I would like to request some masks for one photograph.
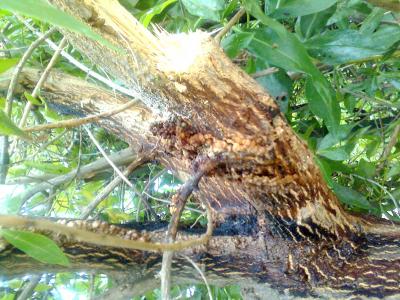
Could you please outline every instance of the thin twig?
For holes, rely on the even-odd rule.
[[[30,279],[28,284],[24,288],[20,295],[15,299],[20,300],[26,300],[30,298],[33,295],[34,291],[34,290],[40,281],[42,276],[43,275],[33,275]]]
[[[233,27],[244,14],[247,11],[243,8],[241,8],[229,21],[224,27],[215,37],[215,41],[219,44],[221,40],[224,35]]]
[[[167,240],[171,243],[175,241],[178,229],[179,221],[180,217],[188,199],[192,193],[194,189],[198,187],[199,182],[203,176],[205,174],[215,167],[215,162],[211,161],[208,161],[188,180],[185,183],[179,190],[177,194],[172,197],[172,204],[170,208],[171,214],[172,214],[167,233]],[[172,259],[174,254],[173,251],[165,251],[163,254],[162,264],[160,273],[161,275],[161,296],[163,300],[170,300],[171,276],[171,271]],[[213,222],[212,221],[209,214],[208,224]]]
[[[14,69],[13,73],[11,77],[6,97],[5,112],[7,116],[11,117],[13,98],[14,93],[18,80],[18,78],[23,68],[27,61],[30,57],[35,49],[49,36],[57,30],[53,27],[43,35],[33,42],[26,51],[21,58],[19,62]],[[9,140],[8,136],[2,136],[0,142],[0,184],[4,184],[6,180],[10,158],[9,157]]]
[[[376,172],[378,173],[380,172],[387,162],[387,160],[392,150],[396,143],[397,143],[400,132],[400,124],[396,125],[390,138],[388,143],[385,148],[382,155],[381,162],[378,166]]]
[[[98,80],[108,86],[112,89],[120,92],[124,94],[132,97],[136,97],[140,96],[139,93],[119,85],[99,74],[77,60],[72,56],[66,52],[62,50],[61,55],[66,59],[73,65],[84,72],[88,75]],[[23,24],[37,36],[41,36],[42,34],[26,21],[21,18],[18,18]],[[46,42],[54,51],[59,47],[50,40],[46,38]]]
[[[210,300],[214,300],[213,299],[210,287],[206,278],[204,274],[197,264],[189,257],[185,255],[181,254],[181,256],[191,263],[194,268],[195,268],[202,278],[206,286],[209,297]]]
[[[149,180],[143,189],[143,191],[142,193],[148,192],[147,191],[150,187],[155,181],[166,173],[167,169],[163,169],[154,176]]]
[[[139,191],[135,186],[136,185],[132,185],[131,189],[132,189],[135,194],[138,195],[138,196],[140,200],[143,204],[148,212],[156,219],[154,220],[160,221],[160,218],[149,203],[147,199],[144,195],[144,193]]]
[[[141,194],[137,189],[121,171],[109,158],[108,156],[100,144],[93,135],[89,129],[85,126],[83,128],[85,129],[93,143],[95,144],[97,148],[106,160],[123,181],[139,196],[141,200],[148,210],[155,218],[156,220],[160,218],[158,216],[155,212],[151,207],[146,198],[142,196],[142,192]]]
[[[48,179],[44,182],[34,185],[26,190],[20,195],[19,195],[21,203],[20,206],[22,206],[32,197],[37,193],[46,190],[51,189],[65,183],[69,182],[73,178],[84,178],[89,175],[93,176],[93,174],[109,169],[109,165],[108,161],[104,158],[99,158],[99,159],[86,165],[81,167],[79,171],[75,169],[66,174],[61,175]],[[132,161],[135,157],[131,149],[127,148],[111,155],[110,154],[110,159],[114,161],[114,164],[119,165],[124,165]]]
[[[35,49],[46,39],[53,33],[56,31],[56,28],[52,28],[32,43],[21,58],[21,59],[17,65],[14,69],[10,82],[9,87],[7,93],[6,100],[5,111],[8,116],[11,116],[13,97],[16,85],[18,81],[18,77],[27,61],[30,57]]]
[[[99,246],[121,248],[142,250],[145,251],[180,251],[188,248],[202,245],[206,243],[212,235],[213,229],[213,225],[211,221],[212,216],[209,208],[207,211],[209,220],[206,233],[197,238],[187,240],[183,240],[172,243],[149,242],[141,240],[140,238],[133,240],[126,239],[115,235],[106,235],[102,232],[98,233],[86,230],[80,228],[81,220],[68,222],[69,221],[64,221],[69,225],[56,223],[46,219],[42,219],[34,217],[26,217],[14,215],[0,215],[0,226],[6,228],[20,228],[28,230],[43,231],[68,237],[75,241],[79,241]],[[77,227],[73,227],[75,223]]]
[[[123,180],[130,188],[133,188],[133,184],[131,183],[121,171],[112,161],[107,154],[100,144],[93,135],[89,129],[85,126],[83,126],[83,127],[92,141],[105,159],[114,170]]]
[[[145,195],[152,199],[162,203],[171,204],[171,201],[166,199],[162,199],[154,196],[146,192],[143,192]],[[204,211],[197,209],[189,207],[185,207],[185,209],[202,214],[204,214]]]
[[[400,214],[400,208],[398,202],[395,198],[388,190],[386,187],[375,181],[374,180],[363,177],[356,174],[352,174],[350,175],[361,179],[362,179],[375,185],[382,189],[389,197],[392,201],[397,210],[397,214]]]
[[[48,77],[50,71],[55,64],[61,52],[65,46],[68,40],[64,37],[61,41],[58,48],[53,55],[50,61],[43,72],[32,93],[32,97],[36,98],[39,94],[41,88]],[[25,127],[29,113],[33,105],[32,102],[28,101],[24,109],[23,114],[19,123],[19,127],[21,128]]]
[[[279,69],[275,67],[271,67],[251,74],[251,78],[252,77],[256,79],[257,78],[262,77],[273,74],[279,71]]]
[[[91,203],[89,203],[80,217],[82,219],[86,219],[92,212],[115,188],[117,186],[122,182],[122,178],[119,176],[117,176],[104,188],[102,190],[95,198]],[[139,166],[148,161],[149,157],[149,156],[146,155],[142,155],[133,161],[123,172],[124,175],[127,176],[134,170]]]
[[[45,124],[24,128],[23,130],[27,132],[41,131],[50,129],[61,128],[71,128],[76,127],[90,123],[96,122],[100,120],[100,118],[108,117],[119,113],[140,102],[136,100],[132,100],[120,106],[113,110],[94,115],[92,115],[82,118],[70,119],[52,123]]]

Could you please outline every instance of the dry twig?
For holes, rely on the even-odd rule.
[[[211,161],[208,161],[188,180],[185,183],[180,189],[177,194],[174,195],[172,199],[172,204],[170,209],[172,215],[168,229],[167,236],[167,240],[171,243],[175,241],[178,229],[179,221],[180,217],[188,199],[192,193],[198,186],[199,182],[203,176],[205,174],[215,167],[215,162]],[[161,271],[160,270],[161,278],[161,295],[163,300],[170,300],[171,276],[171,268],[173,255],[173,251],[165,251],[163,255]],[[208,213],[208,228],[212,222],[210,213]]]
[[[39,94],[40,90],[47,78],[50,72],[50,71],[55,64],[61,52],[65,46],[68,40],[64,37],[61,41],[58,48],[54,54],[53,55],[50,61],[43,72],[32,93],[32,97],[36,98]],[[19,128],[25,127],[27,121],[28,115],[33,105],[32,102],[28,101],[24,109],[23,114],[19,123]]]
[[[244,14],[246,12],[244,8],[241,8],[224,27],[215,37],[215,41],[219,44],[221,40],[224,35],[229,32],[229,31],[238,21]]]
[[[26,128],[22,129],[27,132],[41,131],[50,129],[61,128],[72,128],[87,124],[99,121],[102,118],[111,116],[119,113],[138,103],[138,101],[133,100],[120,106],[113,110],[94,115],[89,116],[82,118],[80,118],[65,120],[53,123],[44,124],[36,126]]]

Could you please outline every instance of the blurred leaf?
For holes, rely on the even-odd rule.
[[[332,160],[339,161],[345,160],[349,159],[349,155],[342,146],[337,148],[329,148],[318,151],[317,150],[317,154],[325,157]]]
[[[400,174],[400,163],[396,163],[394,164],[393,164],[388,173],[387,176],[388,177],[390,178],[396,176]]]
[[[274,30],[270,28],[261,28],[253,31],[254,36],[247,48],[259,58],[271,64],[290,71],[304,72],[311,75],[314,71],[315,67],[312,63],[307,53],[295,36],[287,34],[287,38],[283,38]]]
[[[122,212],[119,208],[115,208],[107,207],[109,208],[105,209],[104,213],[107,214],[107,218],[110,223],[116,223],[127,222],[131,220],[132,220],[132,216],[133,215]]]
[[[360,28],[360,33],[365,34],[370,34],[374,32],[378,27],[384,15],[385,11],[384,9],[377,7],[375,7],[372,11],[370,15],[364,20]]]
[[[227,55],[231,58],[232,58],[236,57],[243,48],[247,47],[253,38],[255,34],[248,32],[243,32],[239,33],[234,33],[230,35],[222,40],[221,44]]]
[[[279,2],[279,7],[272,12],[272,17],[277,18],[283,17],[302,16],[312,14],[326,9],[334,5],[338,0],[322,0],[324,1],[318,0],[283,0]]]
[[[0,110],[0,134],[8,136],[13,135],[14,135],[18,136],[27,140],[31,140],[31,137],[26,133],[17,127],[12,121],[6,114],[3,110]]]
[[[143,15],[141,16],[140,21],[145,27],[148,27],[153,17],[157,15],[162,13],[168,6],[176,2],[178,0],[168,0],[164,2],[151,8],[150,10]]]
[[[318,165],[322,174],[324,179],[329,186],[332,186],[332,176],[331,178],[332,172],[333,172],[331,167],[327,160],[322,158],[323,157],[315,157],[316,162]]]
[[[342,202],[351,206],[357,207],[363,209],[368,210],[372,209],[372,207],[368,200],[361,194],[358,192],[352,189],[333,182],[333,189],[336,194]]]
[[[15,196],[14,197],[14,193],[10,193],[10,194],[3,190],[2,194],[0,198],[0,212],[3,214],[16,214],[18,213],[23,202],[22,195],[22,194]],[[18,186],[15,186],[15,190],[17,190]]]
[[[24,161],[24,165],[41,171],[45,173],[52,174],[56,174],[58,175],[68,173],[71,169],[64,166],[58,163],[44,163],[32,161]]]
[[[323,62],[327,64],[340,64],[362,59],[366,59],[374,56],[383,54],[387,50],[396,42],[400,40],[400,26],[390,26],[383,28],[372,34],[363,34],[358,31],[349,29],[341,30],[334,30],[328,31],[321,35],[309,39],[305,44],[311,55]]]
[[[21,58],[4,58],[0,59],[0,73],[2,73],[6,71],[16,65],[20,59]]]
[[[115,46],[94,31],[87,25],[68,14],[54,7],[44,0],[2,0],[0,3],[0,8],[1,8],[30,17],[64,28],[71,31],[88,37],[114,50],[121,51],[121,49]]]
[[[309,75],[308,86],[308,93],[307,97],[312,111],[326,122],[328,128],[331,132],[335,133],[339,124],[340,114],[340,108],[330,84],[321,73],[313,64],[306,50],[294,34],[288,32],[283,25],[265,15],[260,9],[256,0],[244,0],[244,4],[247,10],[269,28],[261,28],[254,31],[255,35],[248,47],[251,52],[268,63],[282,68],[288,71],[296,71],[303,72]]]
[[[329,130],[332,134],[336,135],[339,127],[340,113],[340,108],[338,103],[336,100],[334,92],[328,81],[322,76],[314,77],[316,76],[311,76],[307,78],[305,92],[310,105],[311,111],[315,114],[323,119],[326,123]]]
[[[317,148],[318,150],[322,150],[331,147],[335,145],[346,138],[354,126],[352,125],[340,125],[336,134],[335,135],[331,133],[327,134],[319,143]]]
[[[24,92],[24,95],[28,101],[32,103],[34,105],[40,106],[43,105],[43,102],[40,100],[34,97],[29,93],[28,92]]]
[[[370,178],[374,177],[376,169],[376,167],[374,162],[369,162],[364,159],[361,159],[358,165],[357,172],[359,175],[365,178]]]
[[[293,86],[293,82],[287,74],[284,71],[280,70],[278,72],[257,78],[257,82],[261,84],[275,100],[279,105],[282,113],[286,114],[288,111],[289,99],[292,95]],[[261,60],[257,59],[255,63],[256,65],[256,71],[262,71],[272,66]]]
[[[229,19],[232,14],[237,10],[239,9],[239,0],[232,0],[225,8],[222,15],[222,18],[227,18]]]
[[[307,39],[318,33],[320,33],[324,28],[330,16],[334,13],[336,9],[335,4],[327,9],[320,12],[300,17],[296,27],[297,31],[303,38]]]
[[[45,236],[36,233],[4,229],[0,229],[0,235],[11,244],[28,255],[37,260],[44,263],[52,264],[56,264],[64,266],[69,266],[70,264],[68,259],[58,246],[51,240]]]
[[[216,21],[220,21],[220,11],[224,9],[225,4],[224,0],[200,0],[202,1],[194,0],[182,0],[182,2],[188,11],[193,15]]]
[[[366,154],[368,158],[373,159],[376,154],[377,154],[379,149],[380,149],[381,141],[379,137],[380,136],[373,136],[369,137],[370,141],[367,145],[365,149],[366,150]]]
[[[364,0],[351,0],[349,1],[341,1],[337,4],[340,4],[340,9],[337,10],[328,21],[327,25],[329,26],[335,24],[340,28],[344,27],[345,24],[345,28],[348,28],[349,22],[349,18],[352,17],[368,14],[372,11],[369,6]]]

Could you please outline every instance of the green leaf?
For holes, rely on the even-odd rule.
[[[349,29],[328,31],[322,35],[316,36],[308,40],[305,44],[310,54],[324,63],[333,65],[337,64],[341,64],[372,57],[383,54],[395,43],[400,40],[400,26],[389,26],[384,28],[383,28],[372,34],[363,34],[358,31]]]
[[[325,121],[329,131],[335,133],[338,127],[340,118],[340,108],[332,88],[330,84],[312,62],[305,48],[295,35],[287,31],[283,25],[265,15],[260,9],[256,0],[244,0],[244,5],[247,10],[269,28],[261,28],[255,31],[255,36],[247,48],[257,57],[263,59],[268,63],[282,68],[288,71],[296,71],[305,73],[309,75],[308,86],[308,94],[307,98],[310,104],[311,110]]]
[[[324,159],[320,157],[315,157],[315,160],[319,167],[324,179],[329,186],[332,186],[332,176],[331,178],[332,172],[332,168],[331,168],[329,163],[328,160]]]
[[[45,173],[52,174],[58,174],[58,175],[67,173],[71,170],[68,168],[58,163],[42,163],[31,161],[24,161],[24,165],[32,168],[37,169]]]
[[[42,292],[47,291],[53,289],[53,286],[51,285],[46,284],[42,283],[40,283],[35,287],[35,291],[38,292]]]
[[[323,156],[331,160],[338,161],[346,160],[349,159],[349,154],[345,151],[344,147],[340,147],[336,148],[331,148],[325,149],[318,151],[317,152],[318,155]]]
[[[323,11],[313,14],[300,17],[296,25],[296,32],[301,36],[306,39],[307,39],[318,33],[322,31],[328,20],[336,10],[336,5],[334,5]]]
[[[237,56],[242,49],[248,46],[252,39],[253,39],[254,35],[253,33],[245,32],[242,32],[238,33],[234,33],[230,35],[222,40],[221,44],[227,55],[231,58],[233,58]]]
[[[338,1],[336,0],[284,0],[280,2],[279,7],[272,13],[272,17],[277,18],[285,17],[302,16],[306,15],[313,14],[326,9],[334,5]]]
[[[26,133],[17,127],[7,115],[3,110],[0,110],[0,134],[2,135],[11,136],[9,135],[14,135],[18,136],[27,140],[31,140],[31,137]]]
[[[284,38],[271,28],[261,28],[253,31],[254,36],[247,47],[255,56],[271,64],[289,71],[303,72],[309,74],[311,74],[317,71],[311,61],[307,53],[295,36],[287,34],[286,33]]]
[[[178,0],[168,0],[166,1],[153,7],[140,18],[140,22],[146,27],[149,25],[153,17],[157,15],[162,13],[168,6],[176,2]]]
[[[1,59],[0,60],[0,73],[2,73],[6,71],[11,68],[18,63],[19,59],[20,58],[11,58],[3,59],[5,58]]]
[[[358,165],[357,172],[359,175],[365,178],[371,178],[375,175],[376,169],[375,163],[366,161],[365,159],[361,159]]]
[[[115,46],[100,35],[95,32],[87,25],[68,14],[54,7],[44,0],[0,0],[0,8],[2,8],[12,12],[17,13],[43,21],[54,25],[88,37],[112,49],[121,52],[120,48]]]
[[[220,14],[219,12],[224,9],[224,4],[225,4],[224,0],[200,0],[202,1],[194,0],[182,0],[183,5],[184,5],[189,12],[190,14],[212,20],[217,21],[221,20],[220,19]]]
[[[51,240],[45,236],[35,233],[21,231],[2,229],[0,231],[0,235],[11,244],[28,255],[37,260],[44,263],[52,264],[56,264],[64,266],[69,266],[70,264],[69,260],[57,245]]]
[[[397,163],[393,165],[390,169],[387,175],[388,178],[396,176],[400,174],[400,163]]]
[[[291,97],[293,88],[293,82],[287,74],[284,71],[280,70],[279,71],[269,75],[260,77],[256,79],[259,84],[263,86],[279,105],[282,113],[286,114],[288,111],[289,98]],[[264,70],[272,66],[267,64],[263,61],[258,59],[256,61],[256,71]]]
[[[340,108],[335,96],[334,92],[332,88],[326,78],[322,76],[309,76],[306,82],[306,96],[309,102],[311,111],[315,114],[323,119],[326,123],[328,128],[332,134],[336,135],[339,129],[340,112]]]
[[[275,31],[280,37],[281,38],[283,38],[287,37],[292,39],[289,32],[286,29],[282,24],[272,18],[268,17],[264,13],[260,8],[257,0],[243,0],[243,4],[246,10],[247,11],[259,20],[265,25],[269,27]]]
[[[339,7],[332,17],[328,21],[327,25],[329,26],[335,24],[340,27],[346,26],[346,29],[349,24],[349,19],[353,16],[357,16],[361,14],[363,15],[370,14],[371,10],[366,1],[362,0],[352,0],[348,1],[339,1]]]
[[[372,208],[371,204],[369,202],[363,195],[356,191],[350,188],[341,185],[337,183],[333,182],[332,184],[333,188],[334,191],[341,201],[342,202],[351,206],[352,206],[367,210],[371,210]]]
[[[378,27],[379,26],[381,21],[384,16],[385,10],[381,8],[377,7],[375,7],[372,11],[370,15],[364,20],[360,28],[360,33],[365,34],[370,34],[374,32]]]
[[[326,149],[335,145],[346,138],[354,126],[353,124],[349,125],[339,125],[338,130],[336,136],[331,133],[327,134],[318,144],[317,150],[319,151],[325,149]]]
[[[28,101],[32,103],[33,105],[42,106],[43,104],[44,103],[40,100],[34,97],[29,93],[28,92],[24,92],[24,95]]]

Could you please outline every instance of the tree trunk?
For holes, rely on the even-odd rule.
[[[196,197],[208,203],[212,209],[217,228],[216,233],[207,245],[183,251],[194,258],[221,281],[239,279],[257,290],[260,282],[267,283],[278,293],[316,297],[360,296],[381,297],[390,296],[394,299],[400,295],[400,226],[383,220],[353,215],[345,211],[324,181],[311,153],[286,122],[276,103],[255,81],[229,60],[208,34],[200,32],[174,35],[163,32],[150,33],[114,0],[51,0],[52,3],[92,26],[99,33],[121,49],[118,53],[84,37],[65,33],[75,46],[121,81],[140,98],[141,103],[119,114],[102,121],[101,125],[128,142],[136,149],[155,149],[157,159],[184,180],[206,162],[213,161],[217,166],[202,179]],[[46,98],[62,109],[66,107],[80,114],[102,112],[128,100],[124,96],[109,97],[104,89],[88,85],[62,74],[53,72],[43,91]],[[117,267],[109,261],[100,261],[99,272],[103,268],[120,269],[122,265],[157,266],[161,255],[139,251],[129,252],[112,249],[95,249],[94,254],[112,251]],[[75,243],[73,247],[60,240],[67,253],[77,256],[74,269],[96,268],[85,243]],[[31,84],[36,72],[25,72],[24,86]],[[19,260],[0,273],[14,275]],[[38,272],[53,271],[48,266],[35,267]],[[149,238],[156,240],[161,237],[152,232]],[[76,244],[86,249],[75,251]]]

